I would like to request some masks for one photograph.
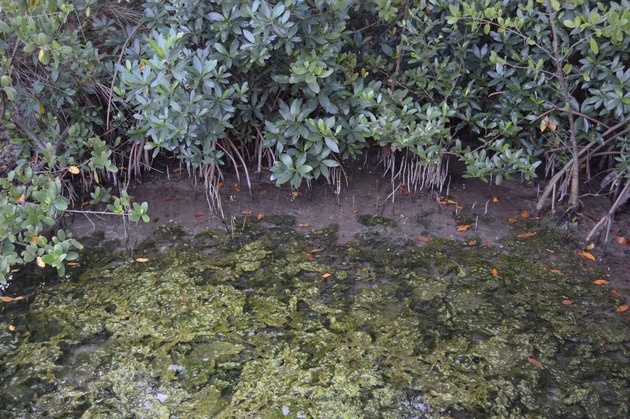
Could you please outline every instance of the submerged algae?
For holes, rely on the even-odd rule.
[[[349,417],[529,416],[627,417],[630,331],[609,308],[613,300],[609,293],[587,287],[594,274],[571,263],[559,275],[535,260],[496,249],[476,248],[438,239],[421,249],[407,241],[394,241],[373,232],[343,246],[336,245],[335,228],[297,233],[291,229],[292,219],[266,217],[259,221],[248,217],[235,221],[230,232],[212,231],[193,237],[176,230],[171,243],[168,230],[135,251],[150,262],[102,263],[68,280],[43,286],[26,310],[12,310],[0,322],[0,414],[4,417],[24,416],[123,417]],[[7,333],[9,323],[19,328],[14,334]],[[569,306],[560,303],[567,298],[575,302]],[[528,360],[540,362],[543,370]]]

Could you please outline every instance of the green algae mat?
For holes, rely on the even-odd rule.
[[[580,417],[615,418],[630,416],[630,329],[624,316],[614,311],[619,302],[606,286],[592,284],[599,276],[565,251],[557,238],[542,231],[526,240],[517,239],[490,248],[440,240],[424,243],[389,238],[381,233],[367,233],[344,245],[337,244],[336,228],[295,232],[291,217],[269,216],[259,220],[245,217],[232,223],[232,232],[211,231],[192,237],[175,227],[160,230],[131,255],[111,253],[112,243],[83,256],[81,262],[66,279],[43,282],[23,300],[2,304],[0,323],[0,417],[171,418],[284,418]]]

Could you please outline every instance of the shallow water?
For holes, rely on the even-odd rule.
[[[607,287],[591,284],[599,275],[576,261],[551,231],[542,231],[527,240],[511,239],[492,247],[436,239],[427,244],[387,237],[388,219],[370,219],[368,224],[377,224],[340,246],[336,226],[315,230],[294,227],[295,220],[289,216],[242,217],[231,223],[231,231],[212,230],[193,236],[174,226],[160,229],[130,256],[111,252],[112,242],[82,256],[82,262],[65,280],[50,280],[26,291],[28,299],[0,306],[0,417],[294,417],[333,418],[384,417],[388,418],[473,417],[629,417],[630,329],[615,308],[620,302]],[[149,262],[133,261],[141,256]]]

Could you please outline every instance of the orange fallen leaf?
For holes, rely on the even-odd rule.
[[[297,191],[292,191],[291,194],[293,198],[294,198],[300,195],[301,194]]]
[[[81,205],[81,207],[83,207],[88,205],[91,203],[88,201],[84,201]]]
[[[492,243],[488,242],[489,241],[484,241],[482,244],[482,246],[488,248],[492,247]]]
[[[13,325],[9,325],[8,329],[12,332],[16,330],[15,326]]]
[[[615,289],[614,288],[611,292],[612,295],[616,297],[623,298],[623,296]]]
[[[248,210],[245,210],[241,211],[241,214],[244,215],[251,215],[252,213],[252,212]]]
[[[468,224],[466,225],[461,225],[456,228],[456,231],[460,232],[467,231],[470,227],[470,225]]]
[[[491,270],[491,274],[494,276],[498,276],[498,270],[495,268],[494,268]]]
[[[195,217],[198,218],[202,218],[206,215],[203,213],[199,212],[195,214]]]
[[[67,265],[70,266],[76,266],[80,263],[76,262],[68,262]]]
[[[418,239],[418,240],[426,243],[431,242],[433,239],[429,237],[421,237],[419,238]]]
[[[180,301],[179,304],[183,306],[187,306],[189,304],[185,301]]]
[[[76,166],[69,166],[68,169],[69,172],[76,175],[80,173],[80,169]]]
[[[558,269],[552,269],[551,272],[554,273],[562,273],[562,271]]]
[[[353,213],[356,214],[360,211],[357,210],[353,210]]]
[[[629,306],[627,305],[621,305],[616,308],[616,312],[622,313],[627,311],[629,308]]]
[[[136,258],[135,261],[140,263],[144,263],[149,262],[149,259],[147,258],[140,257],[142,258]]]
[[[579,251],[577,252],[580,257],[593,261],[596,261],[596,258],[591,254],[592,253]]]
[[[564,305],[571,305],[573,302],[573,300],[570,300],[566,299],[561,301],[561,303]]]
[[[258,213],[257,220],[262,220],[260,219],[264,218],[264,214],[260,213],[259,215]]]
[[[538,368],[543,369],[545,368],[541,362],[532,357],[528,357],[527,359],[530,363]]]
[[[22,204],[24,202],[25,196],[23,193],[16,201],[18,204]]]
[[[608,285],[610,282],[606,280],[602,279],[599,279],[591,282],[594,284],[599,285]]]
[[[330,273],[325,273],[322,275],[322,279],[323,277],[324,279],[329,277],[333,275]]]
[[[15,301],[15,298],[3,296],[1,298],[0,296],[0,301],[4,302],[6,303]]]
[[[315,248],[310,251],[311,254],[318,253],[324,250],[325,249],[319,248]]]
[[[521,217],[524,218],[529,218],[530,215],[528,211],[527,210],[523,210],[521,213]]]
[[[518,221],[518,217],[514,216],[516,217],[512,217],[508,218],[508,223],[512,224],[517,222]]]
[[[616,228],[618,229],[615,229],[611,230],[611,233],[614,235],[618,235],[620,233],[620,229]]]
[[[236,193],[237,192],[241,192],[240,188],[236,187],[235,188]]]
[[[529,233],[524,233],[517,235],[517,238],[526,238],[531,237],[537,234],[536,232],[527,232]]]
[[[473,246],[477,244],[477,241],[476,240],[472,240],[468,242],[469,247],[470,246]]]
[[[438,202],[442,205],[446,205],[447,204],[445,200],[442,200]]]
[[[299,223],[301,224],[296,224],[297,227],[308,227],[311,225],[309,224]]]
[[[493,198],[492,202],[494,203],[498,203],[500,202],[498,197],[493,197]]]
[[[615,239],[617,243],[622,245],[629,246],[630,248],[630,244],[628,238],[623,236],[619,236]]]

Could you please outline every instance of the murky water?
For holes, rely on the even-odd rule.
[[[132,255],[111,253],[111,243],[82,258],[82,265],[72,269],[69,279],[48,282],[26,291],[29,298],[0,306],[0,417],[234,417],[291,418],[570,417],[629,417],[630,331],[622,315],[614,311],[619,302],[607,287],[591,284],[599,276],[575,261],[552,233],[540,232],[526,241],[515,239],[493,247],[440,240],[424,243],[386,237],[387,220],[381,218],[373,229],[340,246],[335,226],[317,230],[295,227],[292,217],[237,218],[230,233],[214,229],[192,237],[176,227],[161,228]]]

